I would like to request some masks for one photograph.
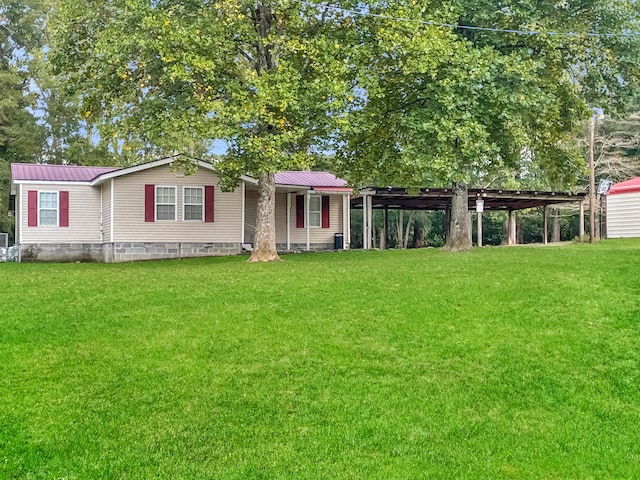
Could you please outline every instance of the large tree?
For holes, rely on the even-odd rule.
[[[422,0],[372,2],[357,14],[363,45],[358,73],[363,92],[349,122],[339,159],[340,173],[356,179],[386,178],[388,182],[419,186],[425,183],[454,184],[451,233],[447,247],[454,250],[471,248],[467,233],[467,206],[466,185],[473,176],[505,168],[517,170],[523,159],[532,159],[549,177],[571,181],[583,166],[575,135],[592,105],[616,112],[623,106],[639,73],[638,36],[624,34],[638,31],[638,5],[634,2],[623,3],[610,0],[593,0],[579,3],[550,1],[528,2],[504,1],[499,3],[471,1],[435,3]],[[591,35],[595,32],[616,33],[620,36]]]
[[[38,41],[38,34],[35,20],[37,15],[33,1],[27,0],[20,1],[6,0],[0,4],[0,232],[9,232],[12,238],[13,218],[8,216],[10,173],[9,163],[14,162],[26,162],[38,159],[42,151],[44,143],[44,131],[33,114],[34,98],[29,89],[30,79],[26,68],[28,60],[28,52]]]
[[[323,144],[335,131],[336,113],[348,99],[347,69],[349,19],[328,9],[290,0],[219,0],[215,2],[191,0],[106,0],[95,2],[62,0],[57,3],[50,25],[52,39],[50,57],[57,70],[58,78],[80,97],[86,117],[99,127],[101,137],[135,140],[142,144],[183,151],[201,139],[223,139],[229,145],[225,160],[217,164],[227,188],[234,187],[240,175],[250,173],[258,178],[259,188],[256,241],[251,257],[252,261],[278,260],[275,245],[275,172],[310,166],[314,153],[321,153]]]

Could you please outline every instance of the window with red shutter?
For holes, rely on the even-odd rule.
[[[305,228],[304,215],[304,208],[305,202],[304,195],[296,195],[296,228]]]
[[[214,222],[214,190],[215,192],[214,186],[205,186],[205,217],[204,222]]]
[[[28,193],[28,226],[33,227],[38,226],[38,192],[34,190],[29,190]]]
[[[155,186],[152,184],[146,184],[145,187],[145,222],[154,222],[155,218]]]
[[[69,227],[69,191],[59,191],[59,227]]]
[[[322,199],[322,228],[330,228],[330,197],[328,196],[323,196]]]

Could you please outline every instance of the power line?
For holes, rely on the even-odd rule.
[[[509,29],[464,25],[406,18],[373,13],[359,10],[346,9],[338,6],[326,3],[317,3],[304,0],[290,0],[306,6],[318,8],[319,7],[346,14],[402,22],[419,24],[452,29],[482,31],[497,33],[509,33],[513,34],[534,36],[539,35],[549,35],[569,37],[636,37],[640,36],[640,32],[614,33],[610,33],[588,32],[584,33],[568,32]]]

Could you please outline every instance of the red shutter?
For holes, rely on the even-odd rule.
[[[305,224],[304,223],[304,195],[296,195],[296,228],[304,228]]]
[[[205,213],[204,222],[214,222],[214,186],[204,186],[205,194],[205,198],[204,200],[205,204]]]
[[[328,196],[323,196],[322,199],[322,228],[329,228],[330,226],[330,214],[329,203],[330,197]]]
[[[155,185],[149,184],[145,184],[145,222],[154,222],[155,218]]]
[[[33,190],[28,190],[28,226],[37,226],[38,222],[38,192]]]
[[[69,227],[69,191],[59,191],[59,227]]]

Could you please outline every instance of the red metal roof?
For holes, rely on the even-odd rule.
[[[286,171],[284,172],[276,173],[275,178],[276,184],[287,185],[295,185],[317,187],[344,187],[348,184],[346,181],[338,178],[333,174],[326,172],[296,171]]]
[[[63,182],[89,182],[103,174],[119,170],[121,168],[111,167],[79,166],[63,165],[30,164],[12,163],[11,168],[12,180],[17,181],[40,181]],[[327,172],[293,171],[287,171],[276,174],[276,184],[285,185],[296,185],[330,189],[338,189],[346,187],[347,182]]]
[[[609,195],[614,195],[619,194],[640,192],[640,177],[638,177],[633,179],[617,183],[612,186],[609,192]]]
[[[41,181],[64,182],[89,182],[99,175],[117,170],[119,168],[111,167],[77,166],[63,165],[27,164],[13,163],[11,166],[11,173],[13,181]]]

